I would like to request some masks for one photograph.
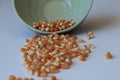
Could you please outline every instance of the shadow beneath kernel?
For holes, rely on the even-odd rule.
[[[77,27],[77,28],[70,32],[70,34],[76,34],[76,35],[88,32],[89,31],[94,31],[103,29],[111,27],[112,26],[108,26],[114,24],[117,22],[117,16],[113,16],[109,15],[107,16],[102,16],[98,17],[88,18],[83,22],[85,23],[81,23],[83,24]]]

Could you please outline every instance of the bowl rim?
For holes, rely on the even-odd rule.
[[[22,23],[24,23],[25,26],[31,30],[38,33],[43,34],[47,34],[58,33],[56,34],[64,33],[68,32],[74,29],[79,26],[79,25],[83,23],[83,22],[87,17],[89,13],[92,8],[93,2],[95,0],[91,0],[90,6],[88,10],[83,18],[80,22],[76,23],[69,28],[63,30],[51,32],[42,31],[34,28],[28,24],[22,19],[17,11],[16,7],[15,6],[15,0],[12,0],[13,8],[15,13],[18,17]]]

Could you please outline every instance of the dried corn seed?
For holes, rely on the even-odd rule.
[[[39,71],[35,71],[37,72],[33,73],[37,76],[40,76]]]
[[[89,35],[93,34],[93,33],[89,31],[89,32],[86,33]]]
[[[94,35],[90,35],[89,34],[88,39],[91,39],[95,37]]]
[[[109,52],[108,52],[105,54],[107,60],[108,59],[112,59],[113,57],[111,53]]]
[[[85,51],[84,52],[88,54],[92,52],[91,51],[90,49],[85,49]]]
[[[87,56],[86,55],[82,55],[79,57],[81,61],[86,61]]]
[[[95,47],[93,44],[89,44],[89,47],[90,49],[94,49]]]
[[[30,78],[29,80],[34,80],[34,78]]]
[[[83,49],[85,50],[90,48],[89,47],[88,45],[84,45]]]
[[[85,43],[85,40],[81,39],[80,38],[79,43]]]
[[[58,79],[54,76],[50,76],[50,80],[56,80]]]
[[[62,63],[64,64],[61,64],[61,69],[69,69],[70,67],[70,65],[66,63]]]
[[[58,71],[58,69],[57,68],[54,68],[50,69],[50,72],[53,73],[57,73]]]
[[[23,80],[30,80],[28,78],[24,78]]]
[[[16,78],[16,80],[22,80],[22,78]]]
[[[25,52],[26,50],[23,48],[20,49],[21,52]]]
[[[16,77],[14,75],[10,75],[8,79],[9,80],[16,80]]]
[[[45,72],[41,72],[40,76],[43,78],[46,78],[47,77],[47,73]]]
[[[87,38],[90,39],[95,38],[94,34],[91,32],[87,32]]]

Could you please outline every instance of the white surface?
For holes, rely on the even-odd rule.
[[[120,68],[119,70],[120,64],[120,4],[120,0],[94,0],[93,8],[92,9],[89,15],[85,21],[83,25],[76,30],[71,32],[72,33],[73,33],[81,38],[85,38],[86,36],[86,32],[88,31],[92,31],[95,33],[96,37],[95,39],[89,41],[88,43],[92,43],[95,44],[96,48],[93,52],[92,54],[86,62],[82,62],[76,61],[75,65],[72,66],[71,69],[64,71],[62,71],[56,75],[59,79],[57,80],[120,80]],[[25,26],[19,19],[14,12],[12,4],[12,0],[0,0],[0,80],[7,80],[8,76],[12,74],[18,77],[31,77],[31,76],[31,75],[27,73],[26,69],[22,65],[23,63],[22,56],[19,50],[24,44],[24,39],[28,38],[35,34],[35,33],[30,30],[27,28]],[[106,52],[109,51],[114,55],[114,59],[110,60],[106,60],[104,56],[105,52]],[[36,79],[34,80],[42,80],[41,78],[37,78],[36,76],[32,76],[33,77]]]

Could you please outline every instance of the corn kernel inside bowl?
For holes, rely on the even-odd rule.
[[[63,20],[54,20],[56,21],[47,20],[36,22],[33,23],[33,27],[36,29],[47,32],[53,32],[63,30],[68,28],[72,26],[72,24],[73,26],[75,22],[71,19],[70,20],[66,20],[62,19]]]

